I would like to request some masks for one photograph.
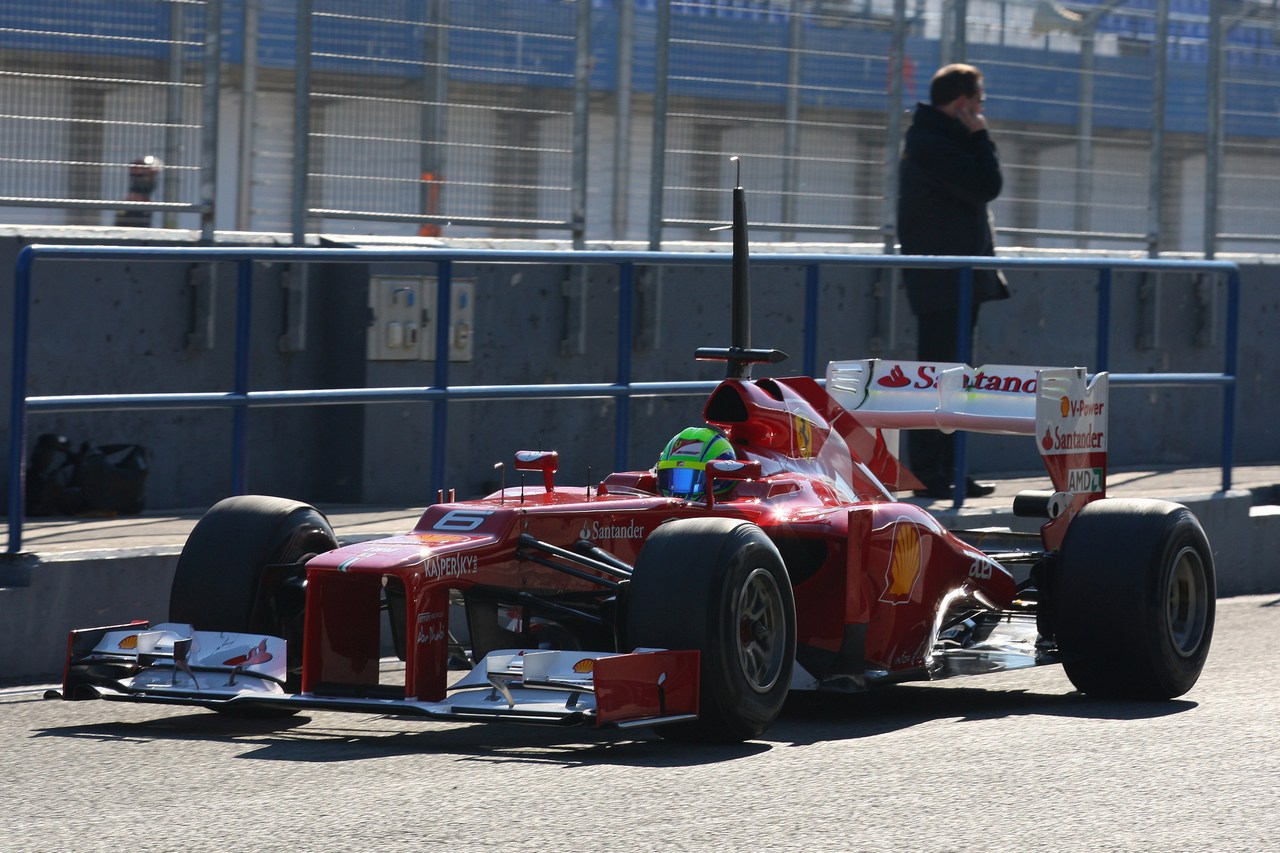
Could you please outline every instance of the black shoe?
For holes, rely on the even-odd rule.
[[[917,497],[936,499],[948,499],[952,497],[953,489],[950,483],[944,484],[935,483],[923,489],[914,490],[913,494]],[[966,497],[971,498],[985,497],[994,493],[996,485],[987,483],[980,483],[970,478],[966,480]]]
[[[979,483],[970,478],[967,479],[966,496],[970,498],[975,498],[988,496],[994,493],[996,486],[990,483]]]

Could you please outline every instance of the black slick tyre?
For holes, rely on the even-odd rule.
[[[192,624],[195,629],[276,635],[287,641],[291,682],[300,668],[304,606],[305,560],[338,546],[326,516],[307,504],[281,498],[261,496],[235,496],[219,502],[207,511],[189,535],[179,558],[171,590],[169,621]]]
[[[796,645],[794,597],[786,567],[775,546],[757,525],[737,519],[706,518],[672,521],[660,526],[648,538],[637,560],[629,589],[625,627],[627,649],[643,647],[698,650],[701,654],[700,715],[698,721],[657,726],[656,731],[665,738],[711,742],[738,742],[760,735],[778,715],[789,691]]]
[[[1071,522],[1060,551],[1047,603],[1066,674],[1078,690],[1093,696],[1136,699],[1169,699],[1186,693],[1196,683],[1208,654],[1214,627],[1216,587],[1212,553],[1200,522],[1182,505],[1157,500],[1107,499],[1088,504]]]

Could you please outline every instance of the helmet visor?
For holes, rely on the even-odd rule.
[[[657,470],[659,488],[663,494],[688,497],[703,494],[705,484],[705,470],[691,467],[668,467]]]

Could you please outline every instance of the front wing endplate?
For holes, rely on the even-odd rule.
[[[360,686],[298,694],[286,693],[286,641],[270,636],[193,630],[190,625],[135,623],[71,631],[62,694],[68,700],[100,698],[127,701],[219,707],[347,710],[458,721],[496,720],[567,725],[593,723],[598,726],[637,727],[696,719],[699,708],[699,652],[640,648],[632,653],[526,650],[494,651],[451,687],[444,701],[423,702],[414,697],[390,697],[385,689],[362,693]]]

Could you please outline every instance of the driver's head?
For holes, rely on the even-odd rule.
[[[656,467],[658,485],[662,495],[697,500],[704,496],[707,481],[706,468],[708,462],[719,459],[736,459],[736,454],[730,442],[719,432],[707,427],[691,427],[683,430],[670,440],[660,455]],[[733,482],[729,481],[716,489],[716,494],[727,493],[733,488]]]

